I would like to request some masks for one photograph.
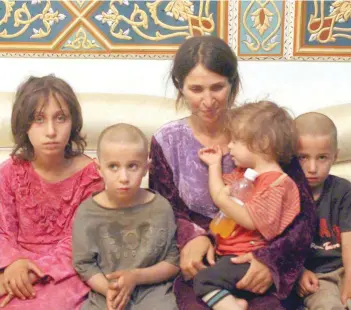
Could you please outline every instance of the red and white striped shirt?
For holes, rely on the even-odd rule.
[[[256,179],[254,183],[254,191],[251,198],[244,206],[247,210],[257,230],[249,230],[237,224],[232,234],[227,238],[222,238],[217,235],[217,254],[222,255],[239,255],[253,251],[266,245],[271,240],[281,234],[300,212],[300,198],[298,189],[294,181],[287,174],[280,172],[274,171],[260,174]],[[244,169],[234,169],[232,173],[223,175],[224,182],[229,185],[235,180],[242,178],[244,173]]]

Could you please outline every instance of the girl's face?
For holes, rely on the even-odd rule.
[[[66,145],[68,144],[71,133],[72,123],[70,112],[67,104],[60,96],[56,96],[60,102],[56,101],[54,97],[51,94],[47,102],[41,102],[37,104],[32,123],[27,133],[30,141],[33,147],[35,156],[44,156],[53,157],[60,156],[64,157],[65,149]]]
[[[183,88],[181,91],[193,116],[195,116],[205,124],[214,124],[221,120],[221,117],[227,108],[231,89],[231,86],[227,77],[222,76],[207,69],[202,65],[198,64],[191,70],[185,79]]]

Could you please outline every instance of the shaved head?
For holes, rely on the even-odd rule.
[[[132,125],[124,123],[120,123],[110,126],[103,130],[99,137],[97,145],[97,154],[99,158],[101,153],[106,143],[131,144],[140,145],[141,151],[145,152],[145,156],[148,157],[148,141],[144,133],[138,128]]]
[[[308,135],[313,136],[330,136],[330,142],[333,147],[337,150],[337,129],[333,121],[327,116],[323,114],[315,112],[310,112],[301,115],[295,119],[295,123],[297,131],[299,137]]]

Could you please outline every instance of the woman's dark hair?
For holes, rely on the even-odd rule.
[[[171,77],[174,85],[178,90],[177,105],[182,98],[182,93],[181,91],[184,85],[184,81],[188,74],[196,65],[201,64],[207,69],[220,75],[227,77],[231,87],[231,89],[228,106],[232,106],[239,89],[240,80],[238,72],[238,62],[235,54],[228,45],[220,38],[213,36],[196,36],[188,39],[180,46],[175,56],[171,73]]]
[[[67,145],[65,149],[65,157],[68,158],[76,156],[83,153],[86,145],[85,138],[81,136],[81,131],[83,124],[81,109],[79,102],[73,90],[69,84],[63,80],[52,75],[41,77],[35,77],[31,76],[28,80],[21,84],[17,90],[12,110],[11,123],[12,133],[15,145],[11,155],[19,159],[32,161],[35,155],[33,147],[28,137],[28,131],[31,127],[38,104],[43,103],[45,106],[51,95],[59,105],[63,100],[68,105],[72,122],[71,134]]]

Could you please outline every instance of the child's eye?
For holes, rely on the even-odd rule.
[[[66,120],[66,116],[63,114],[61,114],[57,116],[57,120],[60,122],[64,122]]]
[[[109,170],[110,169],[114,171],[116,171],[118,168],[116,164],[110,164],[109,166]]]
[[[323,155],[320,155],[322,156],[319,156],[319,160],[323,161],[327,160],[327,156]]]
[[[40,115],[38,115],[34,117],[34,122],[37,123],[43,123],[44,119],[44,117]]]
[[[300,161],[305,160],[308,158],[304,155],[299,155],[298,158]]]
[[[134,163],[132,164],[130,164],[129,167],[131,170],[136,170],[138,167],[138,165]]]

